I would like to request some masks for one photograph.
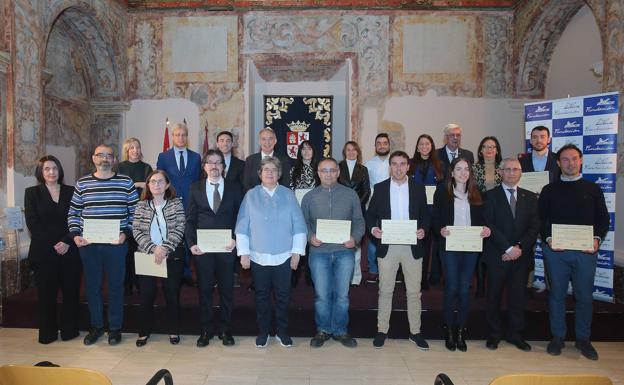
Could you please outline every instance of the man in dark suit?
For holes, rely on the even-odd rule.
[[[277,139],[275,133],[272,129],[267,127],[260,130],[259,135],[261,151],[248,156],[245,162],[243,181],[243,186],[245,190],[249,190],[255,186],[260,184],[260,180],[258,172],[261,160],[266,157],[273,156],[277,157],[280,161],[282,170],[281,176],[279,183],[282,185],[290,188],[290,160],[286,155],[274,153],[274,148],[277,142]]]
[[[550,151],[548,146],[551,141],[550,130],[544,126],[537,126],[532,129],[531,134],[530,141],[532,149],[531,153],[519,154],[519,159],[523,172],[549,171],[549,179],[551,183],[559,179],[561,171],[557,164],[556,155]]]
[[[231,132],[227,131],[220,131],[216,137],[216,146],[222,153],[225,161],[224,166],[225,180],[238,182],[242,187],[243,183],[243,174],[245,162],[232,155],[233,140],[233,136]]]
[[[172,131],[173,147],[167,151],[159,154],[157,162],[157,169],[165,171],[168,175],[176,191],[177,195],[181,197],[185,208],[188,204],[188,194],[191,184],[199,180],[201,171],[201,158],[199,154],[187,148],[188,138],[188,129],[185,123],[175,123]],[[189,262],[190,257],[187,249],[184,260],[185,262],[183,282],[190,286],[194,286]]]
[[[389,156],[390,170],[390,178],[375,185],[373,194],[366,215],[366,226],[377,246],[377,259],[379,270],[378,330],[373,342],[374,347],[381,348],[387,337],[396,277],[399,267],[403,269],[407,296],[408,319],[410,327],[409,339],[413,342],[422,350],[428,350],[429,346],[420,332],[421,320],[421,289],[423,245],[419,240],[416,245],[385,244],[381,242],[382,232],[382,220],[417,220],[416,238],[421,241],[430,227],[430,215],[428,210],[424,185],[417,183],[406,175],[409,165],[409,157],[404,151],[395,151]]]
[[[209,150],[205,156],[203,166],[207,178],[193,184],[190,189],[185,236],[196,264],[199,287],[201,334],[197,341],[197,347],[207,346],[213,335],[212,308],[212,293],[216,276],[220,300],[220,314],[219,337],[224,345],[229,346],[234,345],[234,341],[231,331],[231,320],[233,289],[234,247],[233,233],[231,243],[225,246],[223,252],[204,252],[198,245],[197,229],[220,229],[232,231],[235,226],[239,208],[243,197],[242,187],[237,183],[224,180],[224,156],[219,150]]]
[[[534,256],[534,247],[539,230],[538,203],[536,193],[517,187],[523,172],[519,161],[512,158],[505,158],[498,171],[502,177],[502,184],[487,192],[484,216],[487,225],[491,230],[491,235],[484,248],[484,258],[487,265],[487,308],[488,338],[486,343],[487,349],[496,350],[503,335],[500,307],[502,294],[506,285],[507,291],[508,325],[506,340],[521,350],[530,352],[531,346],[521,337],[524,326],[525,296],[529,267]]]
[[[466,149],[460,148],[461,143],[462,131],[461,127],[453,122],[445,126],[443,131],[444,135],[444,140],[445,146],[438,149],[438,157],[443,164],[446,171],[454,158],[461,157],[467,160],[471,163],[474,163],[474,156],[472,152]]]

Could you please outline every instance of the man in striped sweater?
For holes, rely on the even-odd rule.
[[[70,232],[74,235],[74,242],[78,246],[84,270],[91,327],[84,339],[84,345],[94,344],[104,332],[102,288],[102,279],[106,272],[108,291],[108,344],[115,345],[121,341],[121,330],[123,318],[123,284],[125,272],[125,258],[128,248],[126,240],[132,233],[131,225],[135,206],[138,201],[138,196],[131,178],[111,171],[116,158],[111,146],[101,144],[95,149],[92,159],[97,171],[77,180],[68,215],[68,224]],[[83,236],[85,221],[95,219],[119,222],[119,238],[107,243],[92,242]]]

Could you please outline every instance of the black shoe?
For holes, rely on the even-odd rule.
[[[377,273],[368,273],[366,280],[367,283],[375,284],[378,283],[379,279],[379,274]]]
[[[492,350],[496,350],[498,347],[500,340],[495,338],[488,338],[486,342],[486,345],[487,349]]]
[[[547,347],[547,350],[548,354],[552,355],[557,356],[561,354],[561,349],[564,348],[565,344],[563,339],[558,337],[553,337],[553,338],[550,342]]]
[[[456,329],[456,342],[457,350],[464,352],[468,351],[467,350],[467,345],[465,340],[466,328],[458,327]]]
[[[170,344],[175,345],[179,344],[180,340],[180,336],[178,335],[169,335],[169,340]]]
[[[293,342],[292,340],[287,334],[283,333],[277,333],[275,337],[280,344],[281,346],[289,348],[293,346]]]
[[[531,351],[531,347],[526,341],[521,338],[517,338],[513,339],[508,339],[505,341],[513,345],[518,348],[518,349],[526,352]]]
[[[109,330],[108,335],[108,341],[109,345],[113,346],[118,344],[120,343],[122,338],[122,334],[120,329],[115,329],[117,330]]]
[[[222,339],[222,344],[225,346],[232,346],[236,343],[233,337],[231,332],[228,330],[229,331],[225,331],[219,332],[218,337],[221,341]]]
[[[83,341],[84,345],[91,345],[95,343],[104,333],[104,329],[102,328],[92,328],[85,337]]]
[[[582,355],[588,359],[593,360],[598,360],[598,354],[597,352],[589,340],[580,340],[576,341],[575,346],[578,350],[580,350]]]
[[[373,346],[376,348],[382,348],[384,344],[387,337],[387,333],[377,332],[373,340]]]
[[[416,344],[419,349],[424,351],[429,350],[429,346],[427,342],[424,338],[421,333],[413,334],[410,333],[409,338],[410,341]]]
[[[357,341],[352,337],[348,334],[345,334],[341,335],[333,335],[332,338],[333,339],[341,343],[343,346],[351,348],[355,348],[357,345]]]
[[[316,348],[321,347],[324,343],[326,341],[330,339],[331,335],[322,331],[319,331],[310,341],[310,346]]]
[[[256,337],[256,347],[259,348],[264,348],[268,346],[269,336],[268,334],[262,334]]]
[[[450,351],[455,351],[456,349],[456,343],[453,329],[452,327],[448,325],[444,325],[445,341],[445,347]]]
[[[150,336],[142,336],[138,338],[135,343],[136,347],[142,347],[146,345],[148,341],[149,337]]]
[[[182,280],[182,284],[183,284],[190,287],[197,287],[197,286],[196,282],[191,278],[193,277],[184,277]]]
[[[213,333],[203,332],[202,333],[197,340],[196,345],[198,347],[204,347],[208,345],[209,345],[209,341],[213,338]]]

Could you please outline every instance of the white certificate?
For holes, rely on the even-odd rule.
[[[312,190],[312,188],[308,189],[295,189],[295,195],[298,202],[300,206],[303,198],[306,194]]]
[[[150,254],[135,252],[135,271],[137,275],[141,275],[152,276],[158,277],[167,278],[167,262],[165,258],[160,264],[156,264],[154,254]]]
[[[594,241],[593,226],[585,225],[574,225],[552,224],[551,230],[552,234],[551,244],[553,249],[581,250],[579,251],[588,250],[593,250],[594,246]]]
[[[483,226],[446,226],[450,233],[446,238],[446,251],[455,251],[478,252],[482,252],[483,242],[480,235],[483,229]]]
[[[324,243],[330,243],[341,244],[350,240],[351,236],[350,234],[351,228],[351,221],[347,220],[339,220],[317,219],[316,228],[316,238]]]
[[[197,245],[203,253],[215,252],[222,253],[230,252],[225,248],[232,244],[232,232],[228,229],[197,229]]]
[[[519,187],[526,189],[535,193],[539,194],[544,186],[550,182],[549,177],[549,171],[542,171],[540,172],[529,172],[523,173],[519,182]]]
[[[120,235],[120,219],[95,219],[85,218],[83,221],[83,232],[82,237],[86,239],[90,243],[118,244]]]
[[[382,236],[381,240],[382,244],[392,244],[417,245],[417,237],[416,233],[417,229],[417,220],[382,220],[381,228],[382,232]]]
[[[432,205],[434,201],[434,195],[437,188],[437,186],[427,186],[429,185],[425,186],[426,191],[427,205]]]

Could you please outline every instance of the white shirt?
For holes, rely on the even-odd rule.
[[[455,197],[454,200],[454,226],[471,226],[470,205],[468,199],[468,194],[465,192],[461,192],[454,190]]]
[[[181,148],[173,146],[174,152],[174,158],[175,158],[178,169],[179,171],[180,167],[180,152],[182,152],[182,155],[184,159],[185,167],[185,168],[188,167],[188,152],[186,146],[185,148]]]
[[[409,219],[409,184],[406,176],[404,181],[401,185],[391,179],[390,184],[390,194],[391,216],[391,220],[405,220]]]
[[[220,178],[216,181],[212,182],[209,178],[207,179],[206,180],[206,194],[208,202],[210,206],[213,210],[214,212],[214,187],[213,183],[219,183],[218,190],[221,197],[222,198],[223,198],[224,188],[224,182],[223,178]]]
[[[167,235],[167,231],[165,219],[162,210],[166,202],[166,201],[161,205],[155,206],[152,202],[151,206],[155,209],[155,214],[152,220],[150,228],[150,236],[153,243],[160,246],[163,242],[163,235],[166,239]]]
[[[267,157],[273,157],[274,155],[274,151],[272,151],[272,152],[268,154],[264,153],[261,150],[260,154],[261,152],[261,160]]]
[[[449,162],[450,164],[453,160],[453,159],[459,156],[459,148],[454,151],[450,150],[446,145],[445,147],[446,151]],[[453,154],[455,155],[453,158]]]
[[[229,154],[224,154],[224,173],[227,175],[228,170],[231,163],[231,153],[227,153]]]
[[[348,168],[349,174],[349,179],[351,179],[353,174],[353,171],[357,161],[357,159],[352,160],[348,160],[347,158],[346,163]]]
[[[389,178],[390,174],[388,156],[384,157],[383,159],[378,156],[375,156],[367,161],[365,164],[368,170],[371,189],[376,184]]]

